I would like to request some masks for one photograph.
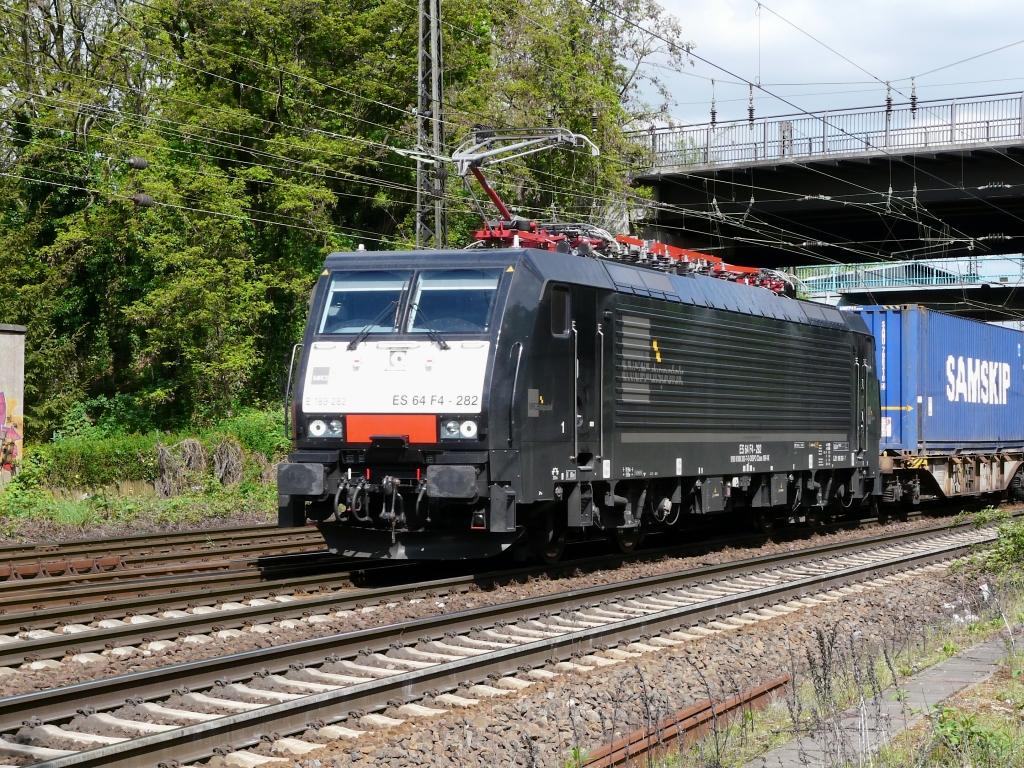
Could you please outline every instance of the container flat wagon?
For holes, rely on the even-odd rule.
[[[1024,333],[946,314],[913,305],[895,306],[864,306],[843,308],[863,318],[875,338],[880,400],[880,467],[883,473],[883,503],[917,503],[922,500],[1009,492],[1022,497],[1021,468],[1024,457]]]

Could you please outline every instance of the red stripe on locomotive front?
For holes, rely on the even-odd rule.
[[[407,437],[411,444],[438,443],[437,420],[436,415],[376,414],[346,415],[346,441],[352,443],[371,443],[371,436],[396,436],[401,435]]]

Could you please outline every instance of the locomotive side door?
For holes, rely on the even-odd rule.
[[[601,451],[602,407],[601,379],[602,337],[604,331],[598,315],[599,309],[595,289],[585,286],[574,286],[572,293],[572,324],[575,376],[574,394],[575,408],[575,424],[573,454],[575,462],[583,474],[594,467],[594,463]]]
[[[522,420],[522,446],[533,454],[534,475],[538,478],[548,470],[552,481],[566,481],[566,470],[572,467],[574,440],[574,365],[573,296],[569,286],[556,283],[549,285],[542,303],[535,336],[530,341],[530,371],[524,379],[525,416]],[[545,482],[543,489],[539,488],[530,495],[533,499],[550,497],[551,485]]]

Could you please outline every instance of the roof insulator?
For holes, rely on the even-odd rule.
[[[131,198],[137,207],[144,207],[146,208],[155,206],[155,202],[152,196],[144,193],[136,193]]]

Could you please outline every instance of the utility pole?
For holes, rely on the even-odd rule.
[[[420,149],[439,159],[445,155],[440,0],[419,0],[417,140]],[[439,249],[447,247],[447,229],[445,199],[445,183],[447,168],[442,160],[429,161],[417,159],[416,248],[434,247]]]

